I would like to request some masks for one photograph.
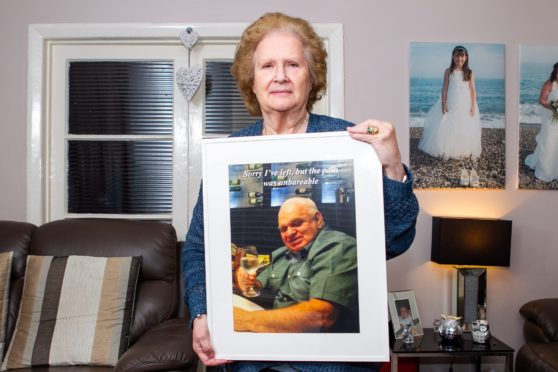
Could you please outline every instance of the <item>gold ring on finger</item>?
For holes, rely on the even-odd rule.
[[[376,126],[369,126],[367,129],[367,133],[370,135],[377,135],[380,131],[380,129]]]

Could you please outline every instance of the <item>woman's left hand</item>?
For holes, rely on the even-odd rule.
[[[398,181],[403,180],[405,173],[401,160],[401,155],[398,147],[395,129],[391,123],[372,119],[369,119],[352,127],[348,127],[347,130],[352,138],[369,143],[375,150],[382,165],[383,169],[384,175],[391,179]]]

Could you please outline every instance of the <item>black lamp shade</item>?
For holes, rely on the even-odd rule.
[[[433,217],[432,232],[431,260],[441,264],[487,266],[499,266],[510,267],[511,233],[512,221],[495,219],[480,219]]]

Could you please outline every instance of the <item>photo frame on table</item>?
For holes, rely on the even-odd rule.
[[[410,290],[406,291],[394,291],[388,293],[388,306],[394,334],[396,339],[403,339],[403,330],[406,324],[412,324],[412,332],[413,336],[424,335],[416,302],[414,291]]]
[[[389,361],[387,298],[382,167],[370,145],[350,138],[347,132],[324,133],[228,138],[204,140],[202,146],[204,215],[207,292],[208,324],[217,358],[230,360],[325,361]],[[244,296],[235,283],[235,271],[240,261],[252,247],[257,248],[257,261],[264,264],[273,260],[273,251],[287,250],[278,229],[278,212],[282,204],[293,196],[313,199],[328,229],[354,242],[356,253],[351,271],[351,308],[339,307],[352,315],[326,329],[285,330],[289,324],[285,322],[285,329],[258,331],[239,331],[241,322],[237,311],[263,311],[282,306],[272,288],[262,288],[259,297]],[[340,281],[320,277],[312,280],[325,287]],[[337,293],[324,292],[333,298],[348,298],[346,288]],[[312,255],[313,242],[308,246],[308,256]],[[275,270],[275,264],[259,270]],[[311,275],[300,271],[295,276]],[[348,320],[353,325],[343,329]]]

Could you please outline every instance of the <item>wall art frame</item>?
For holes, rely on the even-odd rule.
[[[519,97],[519,140],[518,189],[523,190],[558,190],[558,168],[555,160],[558,150],[555,144],[558,137],[558,123],[553,117],[555,113],[548,105],[558,100],[558,83],[555,78],[558,67],[558,45],[523,44],[519,46],[520,50]],[[545,103],[546,107],[541,104],[541,100]],[[554,82],[550,81],[551,77],[554,77]]]
[[[470,43],[457,41],[452,43],[444,42],[410,42],[409,59],[409,110],[410,166],[414,173],[414,189],[505,189],[506,172],[505,153],[505,133],[506,127],[505,104],[505,45],[492,43]],[[454,56],[460,53],[464,54],[467,65],[472,73],[468,79],[459,67],[454,66]]]

